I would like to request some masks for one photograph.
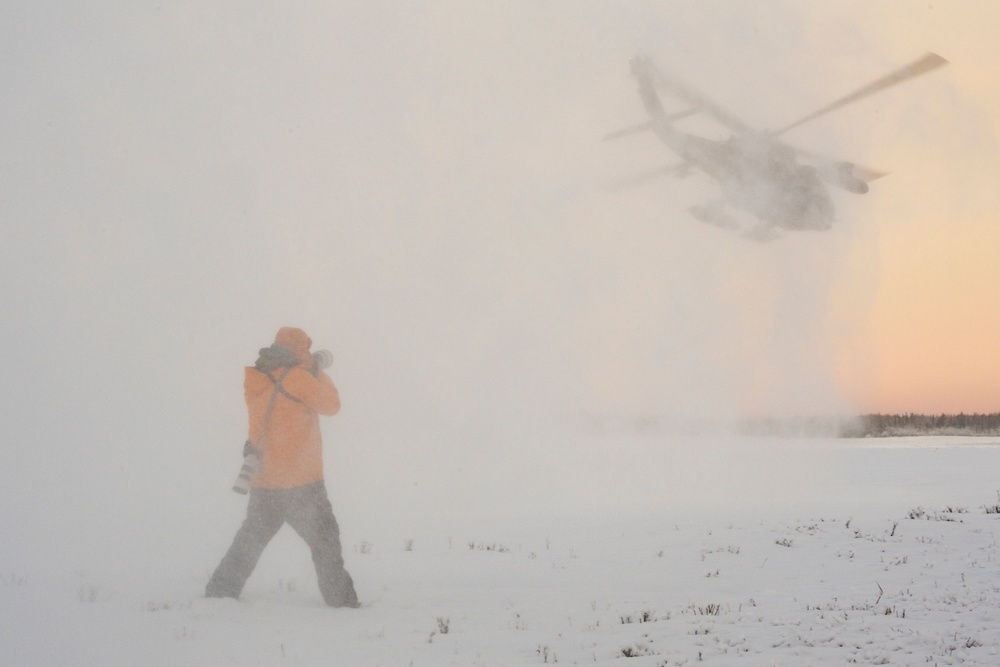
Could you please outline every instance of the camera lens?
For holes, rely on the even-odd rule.
[[[314,366],[318,369],[325,369],[332,365],[333,361],[333,355],[327,350],[319,350],[312,354]]]

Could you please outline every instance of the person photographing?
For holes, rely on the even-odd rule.
[[[312,341],[300,328],[283,327],[277,332],[273,346],[261,349],[256,365],[245,369],[244,394],[248,410],[249,436],[244,452],[244,464],[233,490],[249,494],[247,515],[233,542],[206,586],[206,597],[238,597],[267,545],[286,521],[305,540],[310,549],[323,599],[328,606],[357,608],[359,604],[353,581],[344,566],[338,525],[329,500],[324,479],[319,416],[337,415],[341,406],[339,392],[325,370],[333,361],[328,351],[310,352]]]

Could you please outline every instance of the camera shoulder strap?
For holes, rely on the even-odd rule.
[[[265,412],[260,439],[264,438],[266,434],[266,429],[268,424],[279,392],[283,393],[294,400],[300,400],[291,396],[284,391],[280,384],[282,379],[293,369],[290,367],[286,367],[277,379],[273,377],[269,371],[265,371],[265,375],[271,380],[274,385],[274,389]],[[252,449],[259,449],[259,447],[253,444]]]
[[[302,403],[302,400],[289,393],[281,384],[281,382],[287,374],[291,371],[293,367],[286,367],[278,378],[276,379],[271,375],[270,371],[266,371],[265,373],[275,386],[275,394],[272,395],[271,403],[269,407],[269,411],[273,406],[277,393],[280,393],[291,400],[298,403]]]

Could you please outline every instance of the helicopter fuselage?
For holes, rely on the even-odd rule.
[[[776,227],[799,230],[826,230],[832,228],[835,204],[815,167],[798,163],[794,152],[760,134],[735,135],[726,140],[717,141],[678,130],[667,115],[647,78],[637,74],[640,84],[640,94],[651,119],[651,128],[663,142],[687,164],[696,167],[719,184],[723,201],[733,207],[749,212],[763,222]]]
[[[657,66],[648,55],[639,54],[630,60],[630,68],[639,86],[639,94],[650,121],[607,135],[606,139],[615,139],[650,129],[682,160],[681,164],[646,172],[653,175],[671,174],[684,175],[697,168],[719,184],[722,200],[688,209],[696,218],[726,229],[738,229],[743,226],[723,211],[723,205],[744,210],[759,219],[756,229],[746,230],[742,236],[761,241],[777,238],[776,228],[791,230],[826,230],[832,227],[835,208],[827,186],[833,186],[855,194],[866,194],[869,190],[868,183],[887,174],[849,162],[833,159],[796,148],[780,139],[781,135],[796,127],[948,64],[947,60],[932,51],[775,131],[758,132],[695,88]],[[696,113],[703,113],[734,133],[728,139],[716,140],[679,130],[674,122]],[[689,109],[671,114],[666,113],[653,83],[688,105]]]
[[[737,229],[742,226],[723,212],[721,204],[744,210],[756,216],[761,224],[743,234],[747,238],[766,241],[777,237],[773,228],[826,230],[833,226],[834,206],[827,185],[856,194],[869,192],[869,182],[882,177],[885,173],[795,148],[781,139],[781,135],[796,127],[948,64],[939,54],[929,53],[774,131],[758,132],[718,104],[674,75],[658,67],[648,55],[639,54],[630,60],[630,68],[639,85],[639,93],[650,121],[609,134],[605,139],[614,139],[650,129],[682,160],[682,164],[649,172],[654,175],[669,174],[685,175],[695,167],[718,183],[722,193],[721,201],[689,209],[696,218],[727,229]],[[734,132],[727,140],[715,140],[678,130],[674,122],[696,113],[703,113]],[[655,90],[654,83],[690,106],[688,110],[667,114]]]

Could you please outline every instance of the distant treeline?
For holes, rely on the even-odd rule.
[[[869,414],[852,417],[763,418],[744,420],[739,425],[739,431],[748,435],[856,438],[867,437],[890,437],[930,435],[1000,436],[1000,413],[980,414],[950,414],[930,415],[909,413],[905,414]]]
[[[931,415],[908,413],[910,414],[874,414],[862,415],[851,423],[845,423],[841,437],[886,437],[916,435],[957,435],[996,436],[1000,435],[1000,413],[978,414],[947,414]]]

